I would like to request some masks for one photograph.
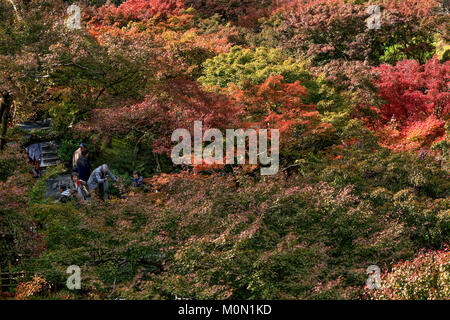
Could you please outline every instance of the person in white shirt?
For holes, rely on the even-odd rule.
[[[87,150],[87,146],[83,143],[81,143],[79,148],[74,152],[73,157],[73,166],[74,170],[76,168],[78,159],[81,157],[83,151]]]

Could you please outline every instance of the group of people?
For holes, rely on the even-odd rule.
[[[91,198],[92,193],[94,192],[103,200],[107,200],[108,197],[109,181],[116,182],[117,179],[106,164],[104,164],[95,169],[91,173],[91,164],[89,158],[89,151],[84,143],[81,143],[78,149],[74,152],[72,160],[72,167],[73,167],[71,180],[68,186],[60,186],[60,193],[61,195],[60,200],[64,202],[68,199],[75,198],[80,200],[87,201]]]
[[[64,202],[69,199],[74,198],[84,201],[88,201],[90,198],[92,193],[94,192],[103,200],[108,200],[109,181],[115,182],[118,180],[110,170],[107,164],[104,164],[98,167],[91,172],[91,164],[89,158],[89,152],[85,144],[81,143],[78,149],[74,152],[72,162],[73,169],[72,176],[69,186],[61,186],[60,191],[61,196],[60,200]],[[137,171],[134,171],[131,186],[140,188],[144,186],[144,181]]]

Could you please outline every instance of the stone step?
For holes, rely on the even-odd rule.
[[[41,162],[50,162],[59,160],[59,157],[57,156],[53,156],[51,157],[41,157]]]
[[[61,162],[58,160],[56,161],[45,162],[41,161],[40,168],[45,168],[58,165]]]
[[[51,157],[58,156],[57,151],[55,150],[49,150],[47,151],[43,151],[42,153],[42,157]]]
[[[54,141],[48,141],[44,142],[41,142],[42,150],[40,167],[44,172],[47,167],[55,166],[61,163],[57,152],[60,144]],[[40,121],[30,122],[32,121],[25,122],[17,125],[17,127],[30,133],[26,136],[29,140],[31,134],[33,130],[46,130],[50,129],[52,122],[50,118]]]
[[[57,148],[53,147],[43,147],[42,150],[43,153],[54,152],[58,151],[57,150]]]
[[[42,152],[42,158],[58,157],[58,155],[56,151],[47,151]]]
[[[42,121],[30,122],[28,121],[17,125],[17,127],[21,128],[21,129],[26,131],[41,130],[46,130],[50,129],[51,123],[51,119],[47,119]]]
[[[41,160],[44,162],[49,162],[59,160],[59,157],[56,155],[51,156],[45,155],[43,156],[42,156]]]
[[[41,166],[52,166],[56,165],[60,163],[58,154],[57,153],[58,144],[53,141],[49,141],[47,142],[43,142],[42,145],[42,153]]]
[[[52,141],[46,141],[48,142],[43,142],[41,143],[43,150],[44,148],[47,149],[56,149],[58,148],[58,144],[56,142]]]

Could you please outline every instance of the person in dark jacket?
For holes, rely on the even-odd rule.
[[[32,171],[35,178],[36,178],[40,177],[41,173],[40,166],[42,155],[42,144],[40,143],[35,143],[26,147],[27,155],[29,160],[33,165],[34,167]],[[32,137],[34,138],[37,136],[33,135]]]
[[[134,170],[136,171],[133,171],[133,176],[131,184],[134,187],[140,188],[144,187],[144,184],[143,177],[139,175],[138,171]]]
[[[89,156],[89,152],[87,149],[82,151],[82,153],[80,157],[77,161],[76,167],[76,171],[80,180],[87,182],[89,178],[91,171],[91,166],[90,161],[88,157]]]

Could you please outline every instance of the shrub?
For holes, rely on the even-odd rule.
[[[36,296],[44,296],[49,294],[50,286],[46,280],[40,277],[35,277],[30,281],[26,282],[22,282],[18,284],[14,298],[17,300],[22,300],[29,299]]]
[[[30,173],[31,169],[24,160],[17,143],[15,145],[8,147],[0,154],[0,162],[4,162],[7,169],[9,165],[14,164],[15,168],[13,174],[3,171],[4,175],[9,175],[4,181],[0,181],[0,263],[3,267],[7,261],[14,262],[18,260],[26,259],[32,256],[38,255],[45,247],[36,225],[30,216],[27,212],[27,206],[29,199],[29,191],[32,187],[34,182]]]
[[[337,59],[368,61],[375,65],[384,61],[394,63],[405,58],[419,60],[424,63],[434,53],[434,33],[438,31],[444,18],[438,15],[432,14],[431,8],[438,3],[434,1],[416,1],[412,0],[390,1],[379,1],[378,4],[382,6],[381,30],[371,30],[367,27],[366,20],[369,16],[366,11],[369,4],[360,4],[342,0],[315,0],[313,1],[295,1],[285,9],[284,22],[277,27],[277,31],[282,34],[281,45],[286,49],[297,55],[304,54],[308,57],[312,58],[315,64],[322,65]],[[369,5],[377,4],[373,2]]]
[[[373,300],[441,300],[450,298],[450,252],[446,249],[439,251],[430,251],[422,253],[412,260],[408,261],[401,261],[393,266],[390,271],[385,271],[381,276],[381,288],[377,290],[366,289],[366,298]]]
[[[301,85],[307,89],[307,94],[302,99],[305,104],[313,104],[317,105],[318,111],[322,113],[329,112],[340,112],[351,109],[351,105],[349,97],[344,94],[339,93],[321,76],[314,76],[310,71],[310,65],[308,62],[298,59],[289,58],[279,49],[260,47],[253,49],[245,49],[239,46],[233,46],[228,53],[222,54],[210,59],[206,60],[203,66],[203,76],[198,79],[203,84],[209,86],[218,86],[224,88],[228,87],[232,84],[242,89],[246,89],[251,85],[262,85],[269,77],[280,75],[283,77],[283,82],[292,84],[299,80]]]
[[[287,57],[278,49],[260,47],[255,49],[245,49],[240,46],[233,46],[229,53],[222,54],[208,60],[204,64],[204,76],[200,77],[199,81],[207,85],[216,85],[222,87],[226,87],[231,83],[241,87],[247,81],[253,84],[262,84],[268,77],[276,75],[282,75],[286,82],[292,83],[298,80],[304,83],[311,82],[312,77],[307,70],[307,64],[303,62]]]
[[[191,6],[197,10],[203,15],[209,16],[215,14],[220,15],[224,20],[233,22],[245,27],[256,27],[259,18],[270,15],[270,14],[275,7],[275,1],[271,0],[205,0],[207,1],[185,0],[186,7]]]
[[[374,70],[380,75],[374,84],[378,90],[379,97],[385,102],[380,108],[381,123],[372,127],[385,126],[385,132],[381,131],[382,142],[395,149],[417,150],[421,148],[428,148],[436,141],[444,136],[445,132],[444,124],[447,118],[450,95],[448,91],[450,65],[449,61],[443,64],[435,57],[423,65],[413,60],[406,60],[398,63],[394,66],[382,65]]]

